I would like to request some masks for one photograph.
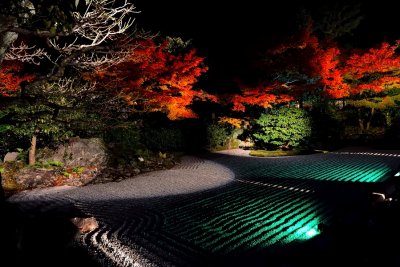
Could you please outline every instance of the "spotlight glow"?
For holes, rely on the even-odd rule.
[[[317,235],[318,233],[319,232],[315,229],[311,229],[306,232],[306,236],[309,238],[311,238]]]

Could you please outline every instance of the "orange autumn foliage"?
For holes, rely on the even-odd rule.
[[[297,34],[288,38],[282,43],[267,51],[266,57],[258,67],[261,67],[266,74],[267,80],[261,80],[256,86],[250,86],[239,84],[240,94],[235,94],[230,96],[230,101],[233,105],[233,110],[238,111],[245,111],[246,105],[254,105],[266,108],[270,107],[274,104],[299,100],[305,93],[315,89],[315,84],[309,83],[308,78],[318,74],[319,66],[316,66],[316,62],[315,58],[319,51],[319,41],[312,33],[312,24],[309,23]]]
[[[23,69],[23,63],[15,61],[3,61],[3,62],[0,68],[0,95],[4,97],[15,96],[20,92],[21,88],[20,86],[22,82],[27,81],[32,81],[36,76],[29,74],[20,74]]]
[[[371,91],[376,93],[380,93],[390,86],[392,88],[400,85],[400,77],[398,77],[400,70],[400,56],[396,54],[398,44],[391,46],[387,43],[382,43],[379,48],[373,48],[366,51],[359,51],[353,52],[346,58],[341,58],[341,52],[337,47],[333,47],[325,49],[320,49],[318,55],[314,60],[319,68],[319,73],[320,79],[319,84],[325,88],[324,92],[328,97],[336,99],[341,98],[348,97],[352,95],[360,94],[365,91]]]
[[[371,91],[379,93],[388,88],[398,87],[400,84],[400,56],[395,52],[399,45],[399,42],[392,46],[385,42],[378,48],[373,48],[363,53],[355,53],[349,57],[343,70],[348,80],[355,81],[351,89],[351,94],[359,94],[365,91]]]
[[[230,102],[233,103],[233,111],[240,111],[245,112],[245,105],[255,105],[260,106],[266,108],[271,107],[273,103],[278,103],[287,102],[293,100],[293,97],[287,94],[279,93],[279,88],[282,86],[276,83],[268,86],[262,86],[254,88],[248,87],[242,87],[241,94],[234,94],[230,96]]]
[[[321,42],[313,33],[312,24],[308,23],[299,33],[287,38],[282,43],[271,49],[257,66],[262,69],[264,75],[258,86],[251,87],[240,85],[241,93],[229,97],[235,111],[245,111],[245,105],[257,105],[265,108],[277,103],[292,101],[303,101],[303,97],[309,95],[321,95],[328,98],[337,99],[349,97],[367,92],[381,93],[386,90],[400,87],[400,56],[398,52],[400,41],[393,45],[384,42],[377,48],[372,48],[364,51],[360,50],[347,51],[343,53],[333,41]]]
[[[385,42],[382,43],[380,48],[375,48],[369,49],[369,51],[362,54],[355,53],[349,57],[349,58],[346,62],[345,72],[346,72],[354,78],[359,79],[365,76],[365,75],[379,72],[382,73],[386,73],[400,69],[400,57],[396,54],[396,50],[398,47],[398,43],[392,46]]]
[[[351,93],[354,94],[359,94],[363,92],[364,91],[369,91],[367,90],[373,91],[377,93],[379,93],[383,91],[387,88],[400,87],[400,77],[389,77],[385,76],[387,77],[382,77],[372,81],[369,83],[361,83],[356,86],[352,88]]]
[[[236,128],[240,129],[241,128],[246,128],[250,125],[249,120],[250,119],[241,119],[237,118],[229,117],[224,116],[224,117],[219,118],[218,123],[223,124],[227,124],[231,125]]]
[[[280,44],[274,48],[269,51],[273,54],[281,54],[285,52],[290,49],[301,49],[310,48],[313,50],[317,50],[319,47],[319,42],[318,38],[313,35],[313,26],[311,22],[307,23],[298,33],[297,35],[291,36],[285,41]]]
[[[315,60],[316,64],[319,68],[319,74],[321,78],[319,82],[325,89],[325,94],[329,97],[334,99],[347,97],[353,95],[360,94],[365,91],[371,91],[379,93],[390,87],[400,86],[400,77],[398,77],[400,70],[400,56],[396,54],[396,49],[398,48],[398,44],[391,46],[387,43],[382,43],[379,48],[373,48],[363,52],[357,51],[352,53],[346,58],[340,58],[340,51],[337,47],[333,47],[326,49],[320,49],[318,55]]]
[[[345,97],[349,95],[350,88],[349,84],[345,83],[343,76],[343,72],[339,65],[339,59],[340,51],[337,47],[333,47],[324,50],[320,49],[318,54],[314,60],[319,68],[319,73],[320,79],[319,83],[325,88],[324,92],[328,97],[336,99]]]
[[[169,118],[173,120],[183,118],[190,118],[197,116],[188,106],[197,98],[214,100],[216,99],[200,90],[193,90],[193,87],[201,75],[206,72],[208,68],[203,64],[204,58],[197,55],[195,49],[192,49],[187,52],[179,53],[172,53],[167,50],[168,42],[164,41],[161,45],[156,45],[152,39],[138,41],[134,49],[130,52],[129,56],[125,61],[105,69],[97,69],[95,73],[90,75],[90,78],[98,81],[102,89],[111,91],[116,94],[121,95],[126,102],[139,110],[148,111],[161,111],[166,113]]]

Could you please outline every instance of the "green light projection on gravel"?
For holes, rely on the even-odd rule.
[[[336,158],[327,158],[321,157],[314,160],[316,161],[298,162],[293,162],[289,160],[285,161],[266,161],[255,176],[264,179],[263,177],[274,178],[306,179],[332,181],[349,182],[364,182],[368,183],[377,182],[381,182],[389,178],[393,170],[388,164],[381,159],[374,161],[365,157],[364,161],[362,158],[349,160]]]
[[[318,224],[328,218],[330,209],[324,202],[317,199],[315,194],[276,188],[262,187],[250,184],[240,184],[218,194],[186,205],[170,211],[165,215],[166,220],[164,226],[165,231],[198,247],[216,253],[226,254],[249,250],[258,250],[279,244],[287,244],[294,241],[307,240],[318,234]]]

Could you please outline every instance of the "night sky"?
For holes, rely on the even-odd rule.
[[[321,15],[324,9],[333,9],[335,5],[342,6],[341,2],[329,3],[322,1],[318,6],[309,1],[292,3],[285,1],[278,1],[273,4],[269,1],[251,0],[242,1],[239,5],[228,1],[165,1],[135,0],[135,4],[141,13],[136,16],[136,26],[164,36],[182,37],[184,40],[191,39],[193,44],[198,50],[199,54],[206,57],[206,63],[210,68],[206,75],[210,85],[216,87],[229,87],[233,84],[233,80],[241,74],[249,63],[262,56],[263,51],[277,40],[297,31],[301,22],[300,10],[305,9],[313,18]],[[367,48],[375,46],[383,41],[393,41],[400,38],[400,33],[397,10],[389,1],[385,0],[373,3],[361,3],[360,13],[363,17],[359,26],[351,35],[346,35],[340,41],[344,44],[352,47]],[[348,5],[351,1],[343,1]]]

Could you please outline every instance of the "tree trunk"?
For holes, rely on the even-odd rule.
[[[34,165],[36,161],[35,157],[36,151],[36,145],[37,139],[36,135],[33,135],[32,138],[31,142],[31,146],[29,150],[29,165]]]
[[[392,119],[391,115],[389,111],[387,111],[384,113],[386,122],[386,127],[389,128],[392,124]]]
[[[358,109],[358,121],[360,129],[360,130],[359,134],[363,134],[365,129],[364,126],[364,121],[362,117],[362,114],[360,109]]]
[[[369,119],[366,126],[366,130],[367,132],[369,131],[372,119],[373,116],[375,112],[375,108],[372,108],[371,111]]]
[[[362,118],[359,118],[358,121],[360,129],[360,132],[358,133],[363,134],[365,129],[364,128],[364,122]]]

